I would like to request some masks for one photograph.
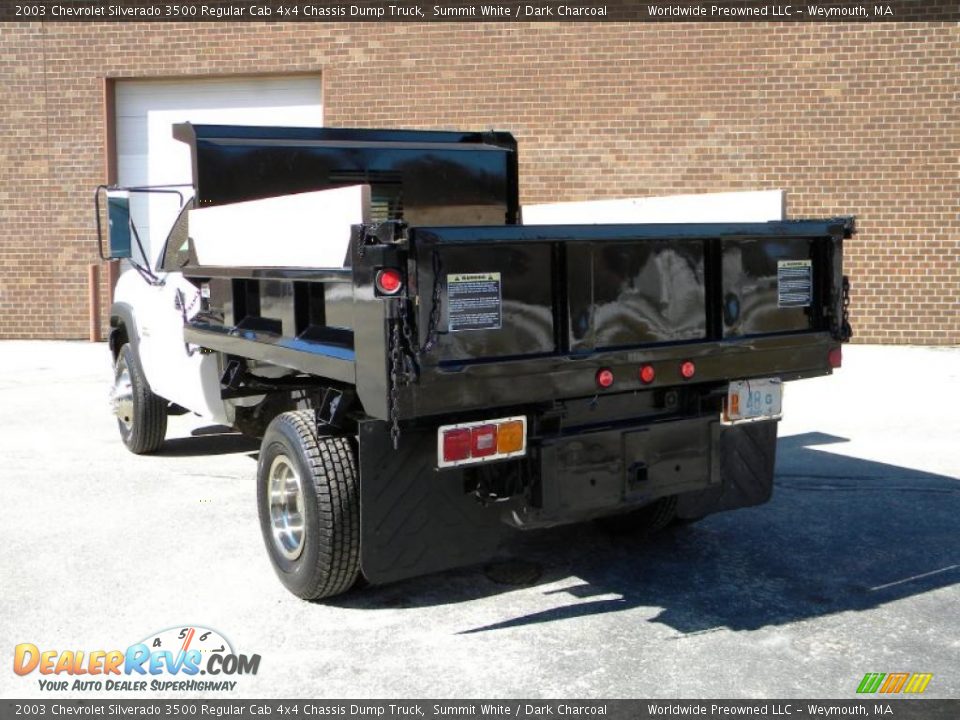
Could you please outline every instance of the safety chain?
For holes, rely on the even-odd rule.
[[[400,436],[399,419],[399,388],[402,370],[400,323],[399,319],[394,319],[392,323],[389,339],[390,381],[388,411],[391,425],[390,430],[390,435],[394,450],[398,449]]]
[[[416,380],[419,376],[419,359],[422,349],[418,349],[410,316],[410,301],[403,298],[396,298],[394,306],[394,318],[391,322],[389,346],[390,370],[390,400],[391,436],[396,450],[399,439],[399,412],[398,408],[399,388]]]
[[[435,248],[432,254],[433,286],[431,301],[431,307],[425,341],[420,350],[421,354],[430,352],[437,342],[437,332],[440,320],[442,296],[442,282],[441,277],[442,267],[439,253]]]
[[[434,282],[431,298],[431,306],[425,340],[422,346],[416,342],[413,305],[408,298],[396,298],[388,341],[388,347],[390,384],[388,400],[388,413],[390,421],[390,435],[394,449],[398,449],[400,436],[399,419],[399,402],[400,386],[409,384],[419,377],[421,356],[431,351],[437,341],[437,330],[440,320],[442,296],[441,263],[438,252],[434,249],[432,259]]]
[[[419,373],[419,360],[422,355],[430,352],[437,343],[437,330],[440,320],[442,297],[442,282],[440,278],[441,267],[438,253],[434,251],[433,259],[434,277],[434,283],[431,298],[431,307],[423,346],[418,345],[414,336],[413,305],[409,300],[399,299],[397,305],[397,315],[400,321],[406,351],[414,366],[415,375]]]
[[[399,326],[403,341],[403,350],[410,362],[412,373],[408,373],[402,378],[406,380],[415,379],[419,376],[418,352],[412,325],[410,302],[402,298],[398,298],[396,304],[396,321]]]
[[[852,328],[849,321],[850,289],[850,282],[848,276],[844,275],[842,279],[842,297],[841,302],[842,308],[842,312],[839,335],[842,342],[847,342],[852,336]]]

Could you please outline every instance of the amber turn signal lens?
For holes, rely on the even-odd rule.
[[[517,452],[523,450],[524,440],[524,423],[518,420],[502,423],[498,426],[497,445],[497,452],[501,454]]]

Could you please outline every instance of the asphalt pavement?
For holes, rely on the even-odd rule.
[[[925,697],[960,697],[960,348],[847,346],[842,369],[831,377],[790,383],[785,391],[774,498],[768,505],[717,515],[642,543],[611,536],[589,524],[521,535],[501,556],[533,574],[524,585],[498,583],[506,565],[462,569],[354,593],[325,603],[303,603],[277,582],[262,545],[254,497],[256,444],[189,415],[171,419],[167,442],[156,456],[137,457],[124,450],[108,406],[109,352],[103,343],[0,342],[0,697],[82,697],[81,693],[41,691],[38,671],[21,677],[11,670],[15,645],[30,642],[42,650],[112,650],[181,626],[215,628],[240,653],[262,657],[257,674],[236,677],[236,690],[207,697],[415,698],[820,697],[852,699],[865,672],[932,672]],[[174,691],[145,697],[198,695]],[[144,697],[130,692],[110,692],[115,697]]]

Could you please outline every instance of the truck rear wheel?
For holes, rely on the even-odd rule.
[[[115,364],[114,383],[111,394],[111,399],[122,440],[128,449],[135,454],[146,454],[154,452],[160,448],[164,440],[167,427],[167,402],[153,393],[150,389],[136,353],[128,342],[120,348]]]
[[[319,435],[314,411],[296,411],[279,414],[268,426],[262,442],[258,465],[258,507],[261,529],[270,559],[282,583],[294,594],[304,599],[314,600],[339,594],[351,588],[360,575],[359,476],[352,438]]]

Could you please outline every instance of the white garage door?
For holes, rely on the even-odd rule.
[[[160,81],[148,80],[117,81],[115,87],[116,129],[118,184],[124,186],[188,184],[192,181],[188,146],[173,139],[171,126],[175,123],[306,126],[317,127],[322,125],[321,83],[319,76],[288,77],[240,78]],[[131,198],[131,212],[153,266],[179,209],[175,196],[138,195]]]

